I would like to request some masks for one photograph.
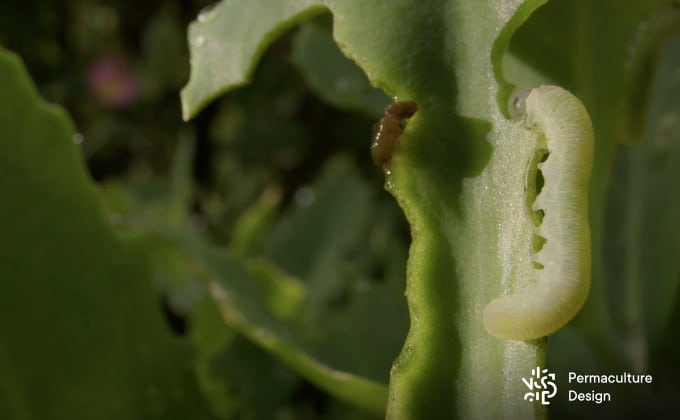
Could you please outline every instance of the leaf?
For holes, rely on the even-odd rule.
[[[552,2],[539,10],[517,31],[510,48],[513,54],[542,73],[544,77],[569,89],[583,101],[591,116],[596,134],[595,164],[593,169],[590,212],[593,252],[593,284],[589,300],[577,321],[581,333],[596,351],[603,364],[611,363],[613,356],[630,359],[622,354],[623,345],[612,331],[618,330],[622,311],[638,312],[636,323],[641,326],[641,304],[650,313],[658,313],[644,322],[656,332],[669,307],[669,290],[664,285],[671,286],[675,281],[660,280],[653,283],[660,288],[654,294],[664,303],[642,304],[637,298],[625,299],[625,304],[620,305],[621,279],[641,276],[641,267],[625,267],[620,264],[623,250],[630,264],[642,263],[650,258],[635,251],[643,235],[651,234],[655,229],[641,227],[647,223],[640,203],[654,203],[652,195],[665,191],[670,170],[650,161],[654,141],[648,137],[636,150],[618,150],[618,143],[638,139],[649,115],[648,105],[661,45],[678,25],[677,12],[670,1],[663,0],[643,2],[633,0],[615,4],[605,1]],[[662,227],[666,208],[673,213],[671,201],[656,221]],[[621,225],[640,231],[621,233]],[[672,246],[658,254],[678,252]],[[655,272],[668,264],[655,264]],[[637,294],[632,289],[623,294]],[[670,272],[660,276],[667,280]],[[667,99],[667,107],[672,103],[672,99]],[[640,351],[639,337],[636,351]]]
[[[306,24],[299,30],[294,39],[292,59],[311,87],[322,99],[328,103],[344,109],[354,109],[365,112],[375,117],[379,117],[390,100],[382,91],[372,88],[364,73],[341,53],[330,34],[317,25],[311,24]]]
[[[286,272],[299,278],[306,286],[307,297],[302,329],[306,344],[332,366],[358,373],[365,377],[382,382],[387,382],[390,365],[401,346],[406,332],[406,310],[403,299],[405,250],[403,241],[391,232],[396,220],[389,207],[376,209],[376,201],[365,183],[357,175],[355,166],[342,157],[329,161],[315,184],[302,189],[300,196],[306,196],[282,218],[267,245],[264,253]],[[367,260],[384,261],[384,266],[372,267],[361,264]],[[365,245],[380,239],[380,244],[370,248]],[[376,271],[384,274],[380,279],[370,276]],[[377,248],[386,255],[370,255]]]
[[[608,307],[620,337],[622,353],[629,365],[639,370],[645,369],[652,363],[650,351],[661,338],[673,310],[678,303],[675,299],[680,279],[680,265],[677,258],[680,253],[680,230],[677,226],[677,216],[680,212],[680,109],[680,84],[677,77],[679,43],[676,38],[666,49],[654,89],[653,100],[648,117],[649,123],[644,139],[639,144],[622,146],[615,163],[611,189],[608,195],[604,243],[606,275],[603,280],[607,286],[609,301],[618,303]]]
[[[184,254],[186,259],[202,277],[226,324],[263,348],[275,354],[297,372],[321,388],[341,399],[375,413],[383,413],[386,396],[386,388],[382,385],[345,372],[333,369],[307,353],[304,345],[297,340],[290,329],[272,315],[262,301],[255,283],[241,263],[223,251],[212,247],[202,242],[199,238],[168,232],[160,232],[161,236],[170,239]]]
[[[387,186],[400,203],[412,228],[413,243],[409,258],[407,295],[413,324],[402,354],[392,369],[390,414],[411,417],[463,417],[512,415],[529,419],[535,414],[533,404],[519,404],[525,391],[516,379],[527,374],[541,361],[542,343],[515,343],[493,339],[481,326],[481,308],[493,298],[508,291],[502,284],[518,287],[531,281],[528,275],[533,224],[526,215],[522,191],[531,142],[519,124],[505,119],[507,111],[496,93],[508,89],[499,68],[511,34],[542,2],[458,2],[441,0],[424,4],[406,0],[388,2],[330,1],[307,3],[310,15],[325,4],[334,17],[334,37],[344,53],[364,70],[372,84],[401,100],[415,100],[420,107],[397,144],[387,174]],[[228,22],[227,11],[237,7],[235,2],[225,1],[216,9],[224,21],[197,22],[190,33],[190,40],[202,35],[201,46],[192,48],[192,77],[210,88],[200,90],[190,81],[183,95],[187,117],[216,95],[239,86],[245,78],[229,79],[213,70],[236,75],[250,74],[261,50],[239,44],[240,36]],[[277,33],[291,25],[293,17],[303,18],[303,7],[268,21],[271,28],[260,33]],[[263,2],[248,2],[249,12],[237,14],[241,18],[261,9]],[[260,36],[258,48],[262,48],[272,39]],[[279,7],[284,9],[301,3],[282,1]],[[489,380],[488,371],[505,372]],[[507,271],[518,263],[521,269]]]
[[[100,186],[99,191],[109,212],[109,217],[115,221],[128,217],[157,219],[175,227],[183,225],[189,213],[193,198],[192,160],[194,159],[194,136],[189,132],[185,131],[180,133],[172,162],[172,172],[169,177],[160,177],[152,174],[145,170],[132,170],[125,176],[107,182]]]
[[[7,198],[0,207],[0,287],[0,329],[4,332],[0,348],[0,418],[46,419],[133,418],[211,418],[210,412],[198,390],[191,366],[192,355],[189,346],[170,333],[162,317],[145,258],[133,242],[117,237],[109,225],[93,184],[87,173],[78,148],[72,140],[73,125],[64,111],[41,101],[18,58],[3,50],[0,54],[0,70],[3,98],[0,102],[0,192]]]
[[[645,38],[655,38],[655,42],[648,42],[636,49],[634,43],[646,21],[652,14],[667,14],[661,6],[673,4],[667,0],[658,0],[643,2],[631,0],[616,4],[600,1],[552,2],[542,8],[518,31],[511,44],[511,52],[542,73],[553,83],[559,84],[579,97],[590,113],[596,135],[596,146],[591,195],[594,199],[591,205],[591,227],[594,245],[598,243],[602,234],[603,212],[603,201],[609,181],[617,143],[627,137],[637,137],[624,127],[641,127],[646,116],[645,101],[639,103],[649,90],[650,78],[650,50],[658,49],[658,42],[664,39],[646,33]],[[600,330],[589,334],[593,337],[608,328],[595,306],[603,305],[605,292],[596,284],[592,291],[590,315],[587,328]],[[593,247],[594,274],[599,272],[600,247]],[[654,29],[645,31],[653,33]]]
[[[640,114],[636,100],[646,88],[650,55],[642,50],[640,80],[634,75],[636,63],[630,64],[629,49],[641,22],[670,1],[625,2],[626,8],[603,1],[552,2],[523,24],[542,2],[431,2],[424,5],[404,0],[387,3],[324,1],[334,17],[334,38],[344,53],[364,70],[372,84],[401,100],[416,100],[420,110],[408,121],[386,168],[387,186],[401,204],[412,228],[414,242],[410,252],[408,295],[413,324],[403,354],[392,371],[390,415],[469,417],[479,413],[514,414],[523,417],[535,415],[530,406],[503,406],[521,400],[523,389],[512,384],[543,358],[541,343],[509,343],[490,340],[479,326],[479,312],[491,298],[517,290],[530,279],[524,268],[531,259],[531,223],[526,220],[525,169],[532,152],[526,148],[528,133],[508,118],[507,102],[513,83],[528,85],[545,79],[571,90],[584,102],[592,118],[597,138],[594,174],[592,179],[590,213],[596,278],[588,304],[574,326],[601,360],[621,355],[607,308],[608,293],[601,275],[604,271],[605,199],[621,127],[639,127]],[[647,323],[657,331],[671,309],[677,279],[671,257],[654,269],[662,279],[648,295],[664,304],[633,310],[638,326]],[[643,193],[636,181],[621,187],[633,196],[659,194],[668,187],[655,187]],[[503,69],[505,50],[517,29],[511,50],[518,66],[506,74]],[[637,227],[633,237],[648,235],[669,224],[664,208],[660,224],[644,229]],[[631,163],[644,171],[652,170],[643,156],[630,155]],[[640,270],[633,270],[632,290],[624,290],[629,296],[638,295]],[[484,381],[484,370],[504,371],[503,379]],[[664,185],[662,175],[648,178],[657,185]],[[677,251],[670,238],[668,255]],[[454,361],[446,357],[452,353],[458,355]],[[236,87],[225,83],[220,90]]]
[[[551,2],[539,11],[518,31],[510,49],[524,61],[531,64],[548,78],[567,86],[582,98],[593,118],[597,144],[593,181],[591,187],[591,229],[593,236],[593,285],[588,304],[574,324],[568,336],[579,340],[564,340],[560,332],[554,338],[562,343],[550,347],[547,360],[574,371],[648,371],[653,374],[657,390],[654,397],[641,392],[615,391],[623,401],[607,411],[593,407],[575,412],[573,404],[567,403],[557,406],[565,417],[613,417],[652,410],[671,412],[677,400],[675,380],[669,380],[673,357],[667,352],[673,316],[677,312],[679,232],[676,226],[678,169],[677,158],[677,83],[670,74],[677,69],[677,42],[661,56],[662,47],[673,27],[678,30],[677,10],[668,1],[626,2],[615,5],[602,1],[590,2]],[[588,359],[574,356],[584,344],[593,352]],[[639,144],[618,146],[618,142],[636,140],[643,136]],[[568,344],[579,341],[578,347]]]
[[[270,230],[275,218],[281,198],[281,191],[276,188],[268,188],[262,193],[257,201],[246,209],[243,212],[235,224],[231,240],[231,248],[238,254],[242,256],[250,256],[257,253],[266,234]]]
[[[212,99],[224,92],[230,87],[243,85],[249,81],[256,63],[269,43],[295,22],[322,12],[324,9],[314,0],[272,2],[252,1],[247,8],[238,1],[225,1],[202,12],[189,29],[189,38],[192,68],[201,69],[201,73],[192,71],[189,82],[182,91],[183,114],[185,119],[191,118]],[[228,45],[219,41],[229,39]]]
[[[276,416],[299,384],[300,378],[288,368],[266,352],[225,326],[213,302],[206,298],[194,308],[190,318],[192,326],[190,333],[191,338],[195,343],[199,352],[197,363],[197,373],[204,394],[211,401],[213,409],[223,419],[242,418],[270,419]]]
[[[345,159],[338,159],[329,164],[316,184],[307,188],[308,197],[300,200],[280,222],[269,241],[266,254],[272,257],[272,261],[259,257],[240,258],[208,244],[194,234],[174,232],[148,223],[137,226],[153,231],[170,242],[157,242],[156,249],[172,245],[177,251],[171,259],[189,267],[189,271],[204,280],[227,325],[284,361],[295,371],[329,393],[379,416],[384,414],[387,390],[385,384],[390,364],[400,348],[406,330],[406,309],[402,298],[403,282],[404,245],[397,240],[391,241],[392,251],[385,277],[380,283],[368,278],[363,268],[347,256],[358,243],[365,242],[374,232],[368,221],[372,205],[366,185],[356,176],[356,169]],[[213,383],[218,380],[213,371],[202,369],[204,383]]]
[[[371,193],[367,185],[361,182],[356,175],[356,168],[343,158],[329,162],[314,185],[303,187],[296,194],[296,205],[280,222],[273,231],[263,251],[264,255],[288,273],[305,281],[312,310],[322,307],[337,296],[344,283],[342,266],[355,245],[359,244],[361,236],[368,226],[371,206]]]

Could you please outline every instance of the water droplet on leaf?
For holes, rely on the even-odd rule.
[[[199,47],[200,47],[205,44],[205,42],[206,40],[204,36],[200,35],[192,38],[191,42],[192,46]]]
[[[206,8],[202,11],[200,13],[198,16],[198,22],[202,23],[206,23],[214,19],[218,13],[218,10],[216,6],[211,6]]]

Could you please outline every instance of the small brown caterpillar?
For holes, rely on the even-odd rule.
[[[412,117],[418,109],[418,105],[413,101],[406,101],[402,102],[395,102],[389,105],[385,108],[383,116],[378,123],[375,124],[373,130],[373,138],[371,144],[371,156],[375,165],[381,166],[390,161],[392,156],[395,145],[402,132],[401,120]]]

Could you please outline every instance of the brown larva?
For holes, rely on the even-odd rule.
[[[385,108],[383,116],[378,123],[375,124],[373,131],[373,137],[371,145],[371,154],[374,165],[381,166],[390,161],[392,156],[394,147],[402,133],[401,120],[412,117],[418,109],[417,103],[410,101],[405,101],[403,102],[396,102],[389,105]]]

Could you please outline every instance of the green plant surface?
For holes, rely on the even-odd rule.
[[[253,283],[237,264],[214,251],[194,245],[192,258],[206,264],[206,271],[208,278],[208,288],[211,296],[215,301],[226,324],[230,326],[264,348],[274,353],[294,369],[314,383],[342,400],[347,401],[378,415],[384,411],[386,396],[386,389],[385,385],[339,370],[332,369],[310,355],[303,344],[288,332],[289,330],[269,314],[259,303],[257,291],[252,288]]]
[[[607,260],[621,239],[620,233],[613,242],[611,236],[623,226],[632,227],[642,222],[665,227],[664,219],[628,212],[651,205],[650,200],[642,200],[629,188],[638,189],[645,185],[661,188],[678,173],[667,161],[666,173],[654,163],[645,169],[637,164],[639,172],[635,175],[620,172],[622,167],[629,167],[624,158],[617,155],[619,142],[641,141],[646,121],[654,121],[648,106],[654,82],[663,78],[658,74],[657,62],[670,33],[680,28],[676,9],[671,1],[629,2],[615,4],[606,1],[580,2],[551,2],[540,10],[515,34],[510,49],[515,55],[551,80],[570,90],[580,97],[591,115],[596,135],[595,165],[592,172],[590,213],[593,248],[593,286],[586,306],[574,323],[603,364],[613,368],[641,366],[619,352],[621,348],[631,348],[620,334],[620,310],[638,311],[634,323],[641,325],[641,312],[632,308],[654,307],[656,311],[668,306],[646,303],[641,296],[642,284],[651,281],[661,289],[674,290],[675,274],[657,276],[657,272],[650,271],[635,282],[623,281],[615,268]],[[644,159],[646,145],[635,151],[621,150],[622,154],[635,160]],[[659,109],[674,116],[672,95]],[[643,243],[626,235],[630,247]],[[632,255],[642,255],[631,249],[625,260],[635,261]],[[646,144],[660,142],[647,133]],[[632,194],[627,204],[617,194]],[[623,303],[619,302],[619,291],[630,298]],[[663,328],[662,316],[652,330]],[[660,265],[649,262],[644,265],[652,270]],[[633,219],[624,221],[619,218],[626,213]],[[663,209],[673,212],[673,202]],[[660,246],[659,251],[664,255],[666,248]],[[610,220],[618,220],[612,228]]]
[[[667,2],[552,2],[540,9],[543,1],[480,2],[438,1],[423,3],[405,0],[386,2],[335,1],[279,2],[277,8],[265,8],[263,0],[245,4],[225,0],[189,27],[193,75],[182,93],[185,117],[192,117],[214,97],[244,84],[273,36],[326,8],[333,15],[333,35],[342,52],[364,71],[372,84],[399,100],[415,100],[420,108],[408,122],[385,169],[386,187],[395,197],[407,216],[413,240],[409,256],[407,291],[411,320],[409,335],[391,373],[388,416],[395,418],[479,417],[541,418],[545,412],[522,398],[526,389],[518,379],[545,362],[545,340],[517,342],[491,338],[481,326],[481,311],[490,300],[529,284],[532,255],[532,216],[525,208],[526,166],[534,153],[531,145],[539,133],[510,118],[509,102],[514,85],[532,86],[535,80],[557,84],[571,91],[582,100],[590,114],[596,134],[595,157],[590,197],[594,287],[577,325],[576,342],[597,363],[610,366],[631,366],[614,362],[619,354],[607,309],[603,261],[604,210],[620,124],[644,117],[623,112],[626,99],[637,95],[631,89],[645,89],[650,79],[632,81],[636,62],[627,64],[627,50],[638,24]],[[242,16],[258,16],[249,23],[251,31],[236,31],[245,24]],[[516,29],[520,29],[512,41],[512,57],[505,54]]]
[[[195,354],[192,364],[201,391],[218,418],[255,418],[259,419],[274,418],[300,385],[301,379],[288,367],[259,347],[239,334],[242,329],[226,326],[213,300],[209,299],[204,275],[181,250],[171,242],[152,235],[144,235],[140,243],[151,263],[155,286],[164,300],[166,309],[173,319],[171,323],[176,331],[186,335],[194,348]],[[247,281],[257,288],[244,288],[253,292],[243,298],[245,307],[256,306],[256,310],[267,311],[268,300],[260,298],[260,291],[256,279],[249,277]],[[267,293],[290,289],[289,284],[279,284],[269,281]],[[277,306],[292,305],[284,300],[291,294],[278,293]],[[239,281],[232,279],[232,286]]]
[[[225,418],[250,414],[265,418],[273,417],[284,400],[300,382],[299,377],[290,378],[289,369],[261,355],[251,370],[260,371],[256,364],[263,364],[279,375],[284,368],[282,381],[272,381],[267,388],[256,386],[257,381],[242,381],[243,369],[232,370],[223,368],[251,360],[232,347],[238,334],[242,334],[283,360],[298,374],[338,398],[364,410],[360,415],[382,415],[385,409],[389,368],[406,334],[406,307],[401,298],[404,282],[405,244],[390,234],[394,221],[381,210],[376,196],[347,157],[339,157],[327,163],[315,183],[302,187],[285,212],[278,208],[280,199],[273,190],[266,190],[255,204],[245,210],[236,222],[228,250],[212,245],[186,220],[195,192],[190,185],[192,148],[190,137],[177,144],[171,178],[159,179],[144,173],[134,173],[122,182],[108,182],[102,192],[116,225],[123,229],[152,233],[143,237],[143,250],[152,265],[154,285],[167,302],[172,312],[184,319],[197,347],[198,357],[196,370],[203,391],[210,400],[214,411]],[[392,242],[389,255],[360,258],[351,255],[358,246],[376,239]],[[206,308],[205,296],[213,296],[216,306],[212,311]],[[371,272],[376,270],[385,273],[382,279],[371,278]],[[373,267],[373,260],[387,260],[387,266]],[[224,292],[233,298],[223,301]],[[254,407],[252,401],[264,401]]]
[[[518,5],[500,10],[490,5],[469,7],[459,4],[435,3],[423,8],[409,2],[370,5],[356,2],[326,3],[334,17],[334,36],[345,52],[361,66],[374,84],[401,99],[416,100],[421,107],[401,139],[388,173],[387,188],[398,198],[412,226],[413,241],[409,265],[409,283],[407,290],[413,323],[404,350],[392,371],[390,409],[394,416],[442,415],[513,412],[533,416],[533,404],[521,404],[523,392],[515,380],[540,362],[541,344],[504,341],[490,337],[481,326],[481,308],[501,291],[502,266],[517,258],[529,261],[528,246],[524,256],[511,255],[516,243],[527,243],[531,231],[529,218],[516,217],[524,212],[524,203],[517,199],[523,186],[511,181],[522,178],[531,143],[518,140],[530,136],[518,124],[505,120],[497,107],[484,106],[498,101],[486,86],[496,86],[490,54],[503,23],[510,21]],[[213,54],[212,44],[249,49],[230,36],[233,2],[224,2],[211,11],[211,19],[197,22],[190,30],[190,40],[201,39],[203,44],[192,47],[193,73],[206,84],[199,86],[190,82],[183,92],[186,115],[191,115],[211,97],[235,85],[212,79],[203,65],[208,60],[234,64],[227,55]],[[479,49],[480,38],[485,40],[489,55],[471,53]],[[252,67],[263,45],[257,44],[248,66]],[[528,15],[528,5],[514,18],[519,22]],[[503,146],[492,152],[487,136]],[[491,379],[488,371],[506,372]],[[290,15],[280,16],[284,24],[290,24]],[[381,25],[374,25],[373,16],[380,16]],[[499,251],[498,236],[505,237]],[[515,205],[497,206],[509,200]],[[479,16],[473,25],[469,16]],[[302,9],[297,18],[307,16]],[[507,43],[508,31],[501,38]],[[212,85],[210,92],[200,89]],[[507,401],[496,397],[505,394]],[[495,59],[503,58],[500,50]]]
[[[365,75],[355,64],[348,60],[337,47],[330,32],[325,30],[319,25],[310,23],[304,25],[295,35],[292,58],[293,62],[300,70],[309,85],[324,101],[342,109],[355,109],[376,117],[381,115],[385,107],[389,102],[389,98],[381,91],[372,87]]]
[[[0,5],[1,42],[19,50],[36,80],[36,89],[16,56],[0,48],[0,290],[0,419],[100,418],[332,418],[546,418],[675,418],[678,411],[680,367],[676,329],[680,319],[680,174],[679,41],[680,17],[677,0],[572,1],[520,0],[225,0],[201,13],[188,31],[192,75],[187,75],[187,45],[181,41],[184,23],[204,1],[131,5],[78,1],[53,10],[44,0],[35,0],[36,15],[27,26],[21,6]],[[495,338],[484,329],[482,314],[492,300],[533,286],[538,252],[549,247],[535,234],[552,213],[534,205],[562,174],[549,171],[549,160],[539,148],[552,140],[524,112],[548,117],[564,136],[575,131],[561,103],[523,103],[516,91],[547,83],[572,91],[571,110],[584,104],[595,131],[595,158],[588,199],[593,267],[591,293],[581,314],[554,335],[525,342]],[[578,404],[568,400],[568,390],[592,391],[568,382],[566,372],[612,374],[645,372],[654,376],[650,387],[612,385],[612,404]],[[557,374],[558,393],[548,408],[524,399],[528,390],[523,381],[537,365]],[[381,116],[383,151],[379,167],[370,167],[370,120]],[[400,119],[399,105],[383,108],[390,100],[417,102],[416,114]],[[102,64],[118,72],[96,85],[87,75]],[[584,168],[588,150],[575,157],[565,156],[558,168]],[[64,111],[41,100],[37,90],[69,107],[79,132]],[[127,87],[134,91],[129,103],[114,105],[111,99]],[[181,97],[184,117],[197,120],[182,124],[176,89],[189,76]],[[544,300],[521,302],[512,308],[552,308]],[[255,80],[253,84],[208,107],[213,99]],[[410,240],[396,203],[410,224]],[[570,205],[554,193],[557,209]],[[587,267],[585,258],[569,267]]]
[[[1,237],[0,244],[0,296],[2,340],[0,344],[0,417],[7,419],[173,418],[212,417],[193,374],[191,347],[170,333],[165,324],[151,280],[150,268],[135,244],[114,234],[73,138],[74,126],[63,109],[42,102],[18,58],[4,50],[0,50],[0,77],[3,95],[0,105],[0,191],[6,198],[0,206]]]
[[[648,114],[645,135],[638,143],[621,145],[615,159],[605,206],[602,264],[605,268],[603,275],[596,280],[603,284],[607,304],[602,310],[610,316],[612,327],[610,334],[617,351],[600,354],[599,341],[589,341],[587,323],[576,323],[555,335],[548,354],[548,366],[555,371],[565,371],[577,366],[583,371],[604,372],[623,370],[652,373],[658,390],[677,387],[678,359],[668,353],[671,347],[678,347],[669,331],[675,331],[678,325],[679,267],[677,258],[680,235],[676,220],[679,210],[680,166],[677,137],[679,132],[678,83],[677,72],[680,43],[677,36],[664,47]],[[672,413],[676,408],[677,397],[671,392],[652,392],[621,386],[613,391],[617,397],[626,401],[610,407],[580,407],[560,397],[551,411],[556,419],[599,416],[632,417],[644,415],[652,410],[656,413]],[[564,388],[568,386],[564,377],[557,387]]]
[[[662,44],[679,24],[676,9],[672,0],[637,1],[633,0],[614,3],[605,0],[591,1],[579,1],[570,2],[550,2],[538,11],[517,33],[512,42],[511,51],[550,79],[577,95],[587,107],[594,121],[596,136],[605,140],[600,141],[596,153],[605,162],[611,162],[617,141],[638,141],[642,134],[638,128],[631,133],[621,131],[620,123],[630,127],[642,127],[641,123],[646,117],[645,111],[655,72],[654,67]],[[606,184],[606,180],[598,180],[608,174],[609,167],[603,166],[594,181],[594,187],[599,189]]]
[[[189,40],[191,48],[198,48],[206,53],[191,56],[192,66],[201,67],[211,75],[192,73],[186,88],[182,92],[183,113],[186,120],[195,115],[198,110],[231,86],[240,86],[248,82],[253,72],[256,59],[260,58],[266,46],[302,17],[310,17],[323,11],[322,7],[312,0],[303,0],[294,2],[287,1],[274,3],[257,1],[244,8],[237,2],[219,3],[204,11],[198,16],[197,21],[200,25],[195,25]],[[224,51],[223,46],[217,41],[220,33],[231,38],[235,49]],[[202,31],[201,27],[212,27],[212,33],[207,34]],[[228,16],[239,16],[238,19],[229,19]],[[225,62],[225,56],[230,57]],[[230,20],[224,21],[225,16]],[[227,62],[228,68],[223,67]]]
[[[332,395],[378,416],[384,414],[387,398],[387,373],[405,335],[406,323],[405,305],[397,298],[403,292],[403,264],[405,251],[398,241],[394,241],[381,282],[367,277],[367,269],[347,258],[347,254],[377,228],[369,223],[375,199],[346,158],[330,162],[316,184],[307,188],[314,197],[305,199],[283,216],[273,230],[260,257],[255,253],[247,257],[211,246],[194,233],[184,233],[142,217],[126,216],[132,226],[156,233],[147,239],[151,250],[167,249],[170,254],[159,261],[157,272],[166,272],[168,266],[180,264],[179,277],[200,279],[209,295],[215,302],[225,324],[286,362],[296,372]],[[169,293],[187,297],[180,281],[164,281]],[[218,380],[215,370],[205,368],[200,375],[208,386]],[[208,360],[219,356],[229,363],[225,351],[235,351],[229,346],[222,352],[207,351]],[[206,321],[193,319],[200,330]],[[225,412],[231,409],[222,407],[218,411]],[[252,223],[247,216],[243,223]],[[178,305],[183,309],[193,305]]]
[[[647,130],[641,143],[631,146],[623,146],[615,165],[610,193],[617,198],[607,198],[611,204],[605,228],[613,235],[617,225],[627,227],[623,238],[618,238],[617,242],[626,244],[626,260],[629,265],[624,273],[614,274],[615,257],[607,261],[608,271],[612,278],[626,278],[624,292],[630,305],[611,309],[641,311],[631,315],[644,331],[641,336],[648,336],[649,345],[656,343],[674,327],[669,321],[678,295],[680,263],[676,257],[680,246],[680,228],[674,226],[680,213],[680,144],[677,140],[680,135],[680,82],[677,71],[680,66],[680,37],[676,36],[664,46],[653,92],[651,105],[647,117]],[[616,209],[619,204],[625,209],[623,221],[616,219]],[[649,360],[631,364],[646,366]],[[611,286],[610,291],[615,293],[620,291]],[[656,244],[647,248],[641,244]],[[610,301],[616,301],[619,297],[613,296]],[[617,249],[607,245],[605,249]],[[652,283],[645,279],[655,279]]]
[[[614,4],[608,1],[553,2],[539,10],[529,22],[519,30],[512,43],[511,50],[550,79],[573,92],[582,99],[592,117],[596,138],[595,163],[591,185],[591,229],[593,237],[593,272],[596,279],[604,277],[603,256],[603,224],[605,199],[618,143],[631,140],[629,132],[622,133],[622,127],[640,127],[647,116],[645,102],[635,103],[648,96],[654,77],[648,76],[655,71],[650,63],[658,54],[649,51],[659,51],[659,44],[666,38],[654,32],[668,31],[668,27],[646,29],[645,37],[655,41],[646,40],[644,46],[634,44],[636,38],[650,16],[666,13],[663,6],[673,2],[660,0],[647,2],[634,1]],[[606,311],[607,299],[604,281],[594,281],[591,296],[578,320],[582,332],[605,360],[618,346],[612,337],[610,316]]]

